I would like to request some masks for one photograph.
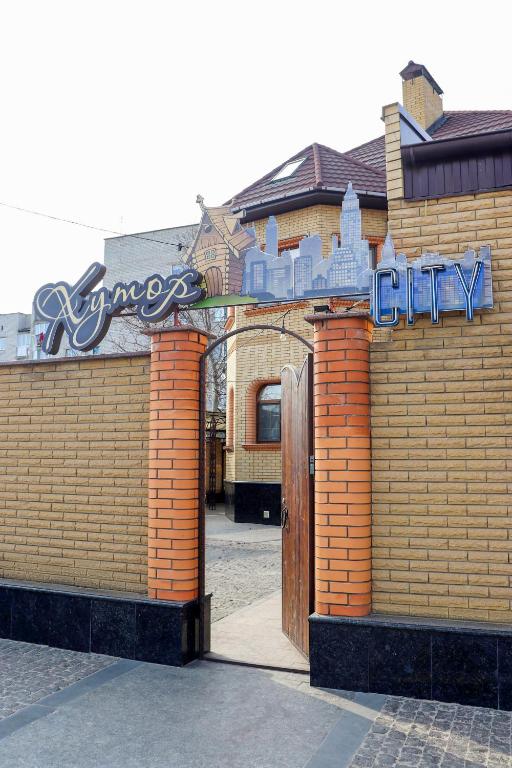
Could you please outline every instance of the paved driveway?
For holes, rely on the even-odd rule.
[[[47,667],[48,686],[35,685],[26,705],[18,703],[17,712],[0,720],[0,765],[12,768],[205,768],[299,768],[306,764],[312,768],[331,764],[314,762],[329,745],[326,741],[345,718],[353,735],[339,744],[337,767],[344,765],[368,729],[382,702],[382,697],[335,694],[312,690],[303,675],[271,672],[208,662],[196,662],[182,669],[100,657],[93,659],[83,654],[61,651],[58,659],[52,649],[25,645],[18,661],[31,659],[35,668]],[[69,669],[75,667],[74,683],[66,686],[61,674],[63,658]],[[63,686],[56,692],[45,696],[48,687]],[[98,660],[101,668],[89,675]],[[17,682],[10,677],[14,691]]]
[[[310,688],[306,676],[200,661],[181,669],[0,641],[0,693],[4,707],[0,716],[0,766],[10,768],[242,768],[477,768],[481,766],[504,768],[512,766],[511,732],[512,714],[491,710],[377,695],[323,691]]]

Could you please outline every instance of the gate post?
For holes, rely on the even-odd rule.
[[[336,616],[364,616],[371,612],[371,464],[370,439],[369,347],[371,334],[371,325],[367,312],[348,312],[336,314],[316,314],[306,318],[314,327],[314,384],[315,520],[315,610],[318,614]]]
[[[148,505],[148,595],[152,598],[181,602],[198,599],[199,584],[200,448],[200,359],[206,348],[209,334],[192,326],[182,325],[148,332],[151,336],[151,361]]]

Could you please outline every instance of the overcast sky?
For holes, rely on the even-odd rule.
[[[445,92],[445,109],[512,109],[510,74],[510,3],[495,1],[370,2],[280,0],[248,2],[172,0],[33,1],[5,0],[0,5],[1,137],[0,202],[31,209],[117,231],[131,233],[192,223],[199,219],[195,197],[200,191],[207,204],[218,205],[314,140],[342,151],[382,134],[381,106],[402,99],[399,72],[411,58],[426,65]],[[18,212],[0,206],[0,312],[29,311],[34,292],[42,283],[63,278],[73,282],[93,260],[102,260],[104,234]]]

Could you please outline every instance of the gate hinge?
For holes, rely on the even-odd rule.
[[[312,456],[309,456],[309,473],[312,477],[315,473],[315,459],[314,455],[310,455]]]

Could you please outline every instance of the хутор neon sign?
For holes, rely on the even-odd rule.
[[[416,313],[429,313],[432,324],[438,324],[441,312],[460,310],[465,311],[467,321],[473,321],[475,309],[491,308],[493,304],[490,248],[484,245],[478,254],[470,249],[459,259],[450,259],[435,253],[427,253],[410,263],[404,254],[396,255],[389,234],[383,247],[382,258],[372,275],[370,290],[371,317],[377,327],[392,327],[399,323],[400,315],[405,315],[407,325],[413,325]]]
[[[62,282],[45,285],[38,290],[34,298],[34,312],[39,319],[50,321],[41,348],[48,354],[54,354],[58,352],[63,332],[67,334],[70,346],[77,351],[89,351],[99,344],[108,331],[112,317],[128,307],[135,308],[137,317],[142,321],[152,323],[164,320],[180,305],[189,305],[197,302],[205,295],[200,285],[203,276],[192,268],[185,268],[180,274],[164,277],[154,274],[141,283],[134,281],[127,284],[118,283],[110,290],[104,287],[95,291],[91,290],[102,280],[106,270],[102,264],[94,262],[74,285]]]

